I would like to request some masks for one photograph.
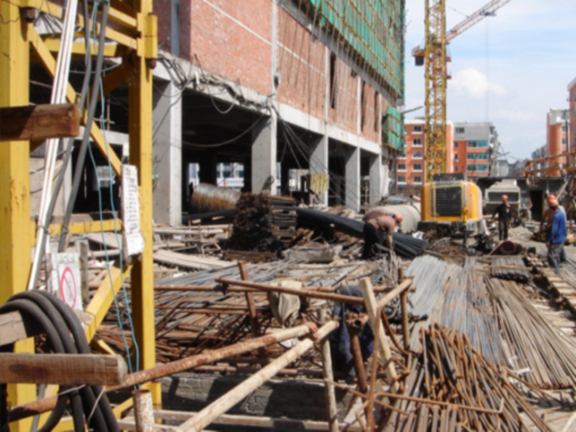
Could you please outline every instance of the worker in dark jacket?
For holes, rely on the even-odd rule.
[[[383,245],[385,240],[387,248],[392,249],[393,245],[393,235],[396,225],[402,222],[403,219],[402,215],[398,214],[391,215],[384,213],[371,215],[365,219],[364,230],[364,249],[362,259],[370,259],[373,255],[373,246],[376,244]]]
[[[556,274],[560,274],[560,266],[563,248],[566,240],[567,232],[566,216],[559,208],[559,204],[557,200],[551,199],[553,200],[549,200],[549,207],[554,211],[552,219],[551,228],[547,239],[548,255],[549,264],[554,267]]]
[[[499,240],[508,240],[508,233],[510,222],[512,215],[511,207],[508,203],[508,195],[502,195],[501,198],[502,204],[496,208],[492,217],[495,218],[498,214],[498,222]]]

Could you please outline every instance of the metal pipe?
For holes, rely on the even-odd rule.
[[[268,291],[278,292],[300,296],[304,296],[337,302],[364,306],[364,301],[362,298],[344,295],[328,293],[303,289],[299,289],[275,286],[259,283],[249,282],[226,278],[217,278],[215,281],[221,284],[225,287],[229,285],[245,287]]]
[[[134,403],[134,412],[136,432],[153,432],[154,428],[154,416],[152,396],[150,390],[143,389],[141,390],[136,390],[132,392]]]
[[[257,338],[245,341],[203,354],[196,355],[188,358],[165,364],[159,365],[155,367],[128,375],[126,381],[120,385],[106,388],[106,392],[111,392],[141,384],[203,365],[216,362],[222,359],[250,351],[279,342],[308,335],[313,331],[307,323],[290,329],[282,330]],[[17,406],[10,411],[10,422],[15,421],[53,410],[58,399],[57,395]]]
[[[182,424],[176,430],[176,432],[200,432],[222,414],[226,412],[249,394],[292,362],[297,359],[314,346],[314,341],[311,339],[306,339],[275,360],[259,372],[255,374],[231,390],[202,410],[196,415]],[[320,328],[316,334],[314,339],[321,340],[339,326],[338,322],[331,321]]]

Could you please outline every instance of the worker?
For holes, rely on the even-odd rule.
[[[498,214],[498,222],[499,240],[507,240],[510,221],[512,214],[511,207],[508,203],[508,195],[502,195],[501,198],[502,204],[497,207],[494,212],[492,217],[495,218]]]
[[[548,238],[552,224],[553,219],[556,209],[551,207],[550,202],[558,203],[557,209],[564,214],[565,219],[566,217],[566,211],[564,207],[559,204],[559,200],[554,194],[550,194],[547,198],[548,205],[548,209],[544,213],[542,219],[540,223],[540,231],[544,232],[545,238]],[[564,246],[563,244],[561,250],[561,255],[560,264],[563,266],[568,262]]]
[[[401,214],[395,214],[391,215],[384,212],[369,212],[364,219],[364,249],[362,259],[370,259],[373,255],[373,247],[375,244],[382,245],[384,244],[384,240],[386,240],[386,246],[391,250],[393,246],[393,234],[396,226],[402,222],[403,218]]]
[[[563,249],[567,234],[566,216],[559,208],[559,204],[557,199],[550,199],[548,202],[550,208],[553,213],[552,216],[552,221],[549,233],[547,238],[548,256],[549,263],[554,269],[556,274],[560,274],[560,266]]]

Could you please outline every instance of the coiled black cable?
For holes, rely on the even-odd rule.
[[[90,354],[90,349],[83,330],[74,312],[64,303],[53,295],[43,291],[27,291],[15,295],[4,305],[0,309],[0,314],[17,311],[27,320],[31,322],[46,335],[49,348],[53,353],[71,353]],[[39,432],[48,432],[56,426],[62,417],[70,400],[71,409],[75,431],[85,431],[85,417],[89,422],[89,427],[94,430],[104,432],[117,432],[119,429],[108,400],[105,395],[97,399],[102,392],[102,388],[98,386],[84,386],[79,389],[75,389],[68,386],[62,386],[59,398],[56,406]],[[0,388],[0,404],[4,407],[0,411],[0,426],[2,430],[7,426],[9,413],[6,409],[6,385],[2,384]],[[1,351],[8,352],[13,351],[13,346],[3,346]]]

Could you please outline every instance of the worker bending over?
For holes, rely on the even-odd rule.
[[[397,224],[401,223],[403,219],[402,215],[398,214],[389,214],[382,212],[377,212],[371,211],[362,219],[365,222],[363,231],[364,235],[364,249],[362,259],[369,259],[373,257],[373,248],[374,244],[383,245],[386,239],[386,246],[391,250],[393,246],[393,234]]]
[[[548,202],[550,208],[553,213],[552,216],[552,221],[549,233],[547,238],[548,258],[550,265],[554,267],[556,275],[560,273],[560,266],[562,253],[566,239],[567,233],[566,216],[559,208],[558,200],[554,199],[550,199]]]
[[[511,207],[508,203],[508,195],[502,195],[501,198],[502,204],[496,208],[492,217],[495,218],[498,214],[498,224],[499,240],[508,240],[508,235],[509,227],[512,213],[511,211]]]

